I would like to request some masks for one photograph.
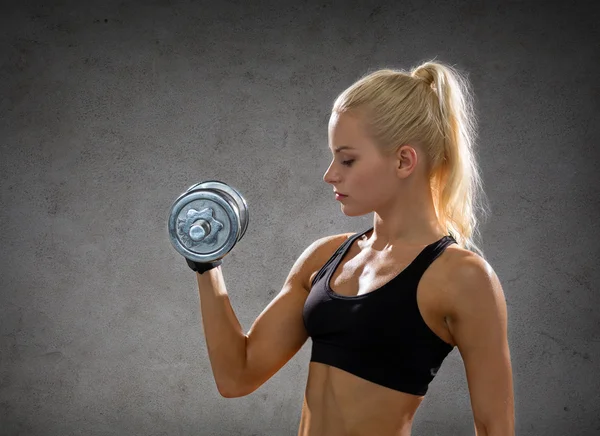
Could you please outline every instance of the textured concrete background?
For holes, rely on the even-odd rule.
[[[483,226],[483,248],[505,289],[509,312],[509,335],[514,373],[517,435],[600,435],[599,209],[599,48],[599,12],[581,2],[359,2],[230,2],[107,1],[96,4],[66,0],[53,2],[5,1],[1,16],[0,119],[1,174],[0,435],[296,435],[309,360],[310,342],[276,375],[252,395],[237,399],[223,399],[216,390],[204,342],[195,277],[169,243],[165,224],[172,200],[190,185],[204,179],[220,179],[240,189],[250,205],[250,228],[222,266],[232,303],[245,331],[280,289],[293,262],[313,240],[329,234],[366,229],[373,217],[345,218],[322,177],[332,157],[327,147],[327,123],[333,98],[367,71],[383,67],[409,68],[432,57],[466,71],[474,87],[479,123],[480,162],[493,215]],[[456,348],[444,363],[416,417],[413,435],[467,435],[475,433],[463,362]]]

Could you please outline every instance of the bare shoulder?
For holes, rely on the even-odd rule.
[[[302,255],[304,264],[305,280],[304,284],[307,291],[309,291],[313,280],[317,273],[338,248],[349,238],[355,234],[350,232],[326,236],[316,240],[306,248]]]
[[[471,279],[475,276],[487,275],[494,274],[494,270],[487,260],[476,253],[453,244],[447,247],[448,255],[446,258],[445,269],[448,278],[453,283],[457,283],[466,279]]]
[[[442,266],[446,295],[444,308],[446,313],[450,317],[458,312],[461,304],[478,300],[479,296],[474,294],[480,294],[484,292],[489,291],[502,294],[502,289],[497,276],[494,270],[487,260],[476,253],[460,247],[455,244],[446,247],[444,259]]]

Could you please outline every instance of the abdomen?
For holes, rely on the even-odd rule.
[[[415,413],[424,398],[390,389],[357,377],[337,368],[311,361],[302,411],[298,436],[371,436],[375,434],[383,436],[410,436],[410,431]]]

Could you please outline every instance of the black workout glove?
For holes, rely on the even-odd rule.
[[[222,263],[222,259],[217,260],[212,262],[204,263],[195,262],[187,258],[186,257],[186,261],[188,265],[192,270],[197,272],[200,274],[202,274],[207,271],[221,265]]]

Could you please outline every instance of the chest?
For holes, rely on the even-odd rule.
[[[445,320],[448,295],[445,282],[447,259],[452,253],[442,253],[426,270],[420,278],[416,287],[416,299],[415,293],[411,293],[410,299],[403,300],[403,288],[395,285],[402,282],[402,274],[414,259],[417,253],[399,253],[392,255],[377,257],[351,248],[328,277],[324,277],[325,284],[334,295],[342,297],[358,297],[365,302],[375,296],[370,293],[389,293],[398,293],[399,301],[405,301],[407,305],[413,305],[417,312],[412,314],[420,318],[432,332],[445,342],[454,346],[454,342]],[[403,315],[399,311],[398,316]]]

